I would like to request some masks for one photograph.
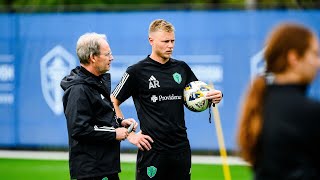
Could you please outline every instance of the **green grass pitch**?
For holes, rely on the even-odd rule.
[[[66,180],[70,179],[68,169],[68,162],[64,160],[34,160],[12,159],[4,159],[0,159],[0,179],[15,180],[22,180],[20,179],[29,180],[39,179],[52,180]],[[192,180],[224,180],[223,171],[221,165],[215,165],[193,164],[192,167]],[[252,174],[248,166],[230,166],[231,175],[233,180],[248,180],[252,179]],[[134,180],[135,174],[135,163],[121,163],[122,172],[120,174],[120,180]]]

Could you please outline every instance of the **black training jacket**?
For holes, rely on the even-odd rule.
[[[254,180],[320,180],[320,155],[319,151],[320,143],[320,103],[309,98],[306,95],[307,86],[303,85],[278,85],[274,84],[272,85],[268,85],[266,89],[265,99],[263,104],[263,125],[256,152],[256,157],[257,161],[254,165]]]
[[[61,84],[62,89],[65,91],[63,98],[64,111],[67,123],[69,142],[69,165],[71,178],[86,178],[90,177],[103,176],[120,172],[120,142],[116,140],[115,128],[118,127],[115,119],[115,115],[112,103],[110,99],[110,88],[111,84],[110,79],[110,74],[105,74],[98,77],[92,74],[82,67],[77,67],[70,72],[70,74],[62,79]]]

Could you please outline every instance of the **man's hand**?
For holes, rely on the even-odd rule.
[[[116,133],[116,140],[121,141],[121,140],[125,140],[128,136],[128,130],[125,128],[117,128],[115,129]]]
[[[153,143],[154,142],[150,136],[142,134],[142,131],[140,131],[140,132],[136,134],[134,133],[130,133],[130,135],[128,137],[128,141],[136,146],[141,150],[143,151],[145,150],[149,151],[152,148],[151,143]]]
[[[129,119],[124,119],[121,123],[122,126],[124,127],[128,127],[133,123],[135,123],[134,128],[133,126],[133,131],[135,131],[138,126],[138,123],[132,118],[127,118]]]
[[[223,96],[221,91],[219,90],[209,90],[211,91],[207,92],[206,97],[206,99],[208,99],[212,101],[212,103],[217,104],[220,102]]]

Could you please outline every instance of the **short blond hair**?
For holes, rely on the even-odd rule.
[[[157,19],[153,21],[150,23],[149,30],[149,36],[150,34],[150,33],[160,31],[170,32],[174,32],[175,30],[174,26],[169,22],[163,19]]]

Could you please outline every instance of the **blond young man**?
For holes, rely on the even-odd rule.
[[[128,138],[131,143],[136,145],[139,149],[137,157],[136,178],[138,180],[152,179],[153,180],[186,180],[190,179],[191,173],[191,153],[189,141],[187,137],[184,115],[184,109],[183,90],[186,85],[192,81],[198,80],[188,65],[183,61],[171,58],[175,43],[175,34],[173,25],[165,20],[161,19],[157,19],[150,24],[149,31],[149,42],[152,47],[152,52],[144,59],[128,68],[123,76],[121,81],[113,91],[112,96],[117,115],[123,117],[123,115],[119,107],[122,102],[132,96],[141,126],[141,132],[136,134],[131,133]],[[219,103],[222,97],[221,91],[217,90],[213,90],[208,93],[207,98],[212,100],[213,103]]]

